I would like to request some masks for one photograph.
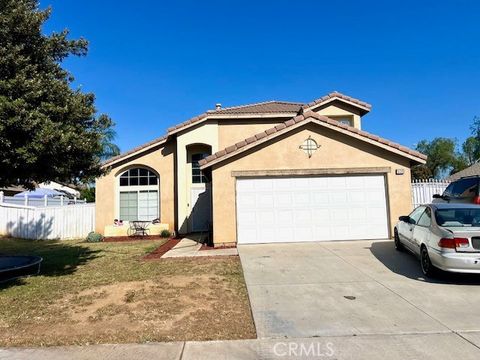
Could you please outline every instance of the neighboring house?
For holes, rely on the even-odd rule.
[[[22,192],[25,191],[25,188],[21,186],[10,186],[8,187],[0,188],[0,192],[3,193],[4,196],[12,196],[14,195]]]
[[[450,181],[454,181],[459,179],[463,177],[472,176],[480,176],[480,163],[476,162],[478,163],[475,163],[469,167],[454,174],[453,174],[446,178],[446,180]]]
[[[307,104],[275,101],[225,108],[216,108],[169,129],[166,135],[107,161],[104,166],[110,168],[110,172],[96,181],[96,227],[98,232],[114,235],[126,230],[112,229],[113,219],[132,220],[151,220],[158,217],[163,226],[182,234],[212,229],[214,244],[269,242],[389,238],[397,218],[412,211],[410,166],[425,163],[426,155],[361,130],[363,117],[372,107],[364,102],[335,92]]]
[[[66,185],[62,184],[52,181],[48,182],[39,183],[38,188],[43,188],[55,190],[66,193],[67,196],[71,197],[75,197],[79,198],[80,196],[80,191],[73,185]]]
[[[38,184],[37,188],[44,188],[48,189],[55,190],[62,192],[67,196],[71,198],[77,197],[78,199],[80,196],[80,192],[76,189],[74,185],[65,185],[52,181],[48,182],[44,182]],[[0,188],[0,192],[3,192],[5,196],[12,196],[19,193],[26,191],[27,189],[22,186],[10,186],[12,187]]]

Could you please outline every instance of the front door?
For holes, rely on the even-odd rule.
[[[211,188],[210,184],[195,184],[195,187],[192,187],[191,192],[191,211],[190,220],[191,232],[208,231],[211,220]]]

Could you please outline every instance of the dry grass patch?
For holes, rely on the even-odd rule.
[[[35,242],[11,239],[0,239],[1,253],[23,253],[34,254],[45,257],[41,275],[0,285],[0,346],[68,345],[73,344],[190,340],[236,339],[255,338],[255,333],[241,267],[238,257],[178,259],[168,259],[157,261],[142,261],[141,257],[163,242],[102,243],[92,244],[75,241],[56,242],[52,241]]]

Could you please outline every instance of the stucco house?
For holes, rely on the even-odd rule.
[[[398,216],[408,214],[412,209],[411,199],[410,170],[413,165],[425,163],[426,156],[418,152],[362,130],[363,117],[372,109],[369,103],[335,92],[309,103],[274,101],[224,108],[218,104],[215,108],[169,129],[166,135],[111,159],[104,163],[110,172],[96,181],[96,230],[108,236],[124,234],[125,226],[113,226],[114,218],[126,221],[159,219],[159,224],[149,227],[152,234],[167,228],[179,234],[210,230],[215,244],[282,242],[332,240],[377,239],[389,238]]]
[[[446,180],[451,181],[455,181],[463,177],[474,176],[480,176],[480,162],[477,162],[465,169],[455,173],[447,177]]]

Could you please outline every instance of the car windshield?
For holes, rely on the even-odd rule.
[[[439,209],[435,210],[435,216],[437,224],[443,227],[480,227],[480,205],[478,209],[470,208]]]

